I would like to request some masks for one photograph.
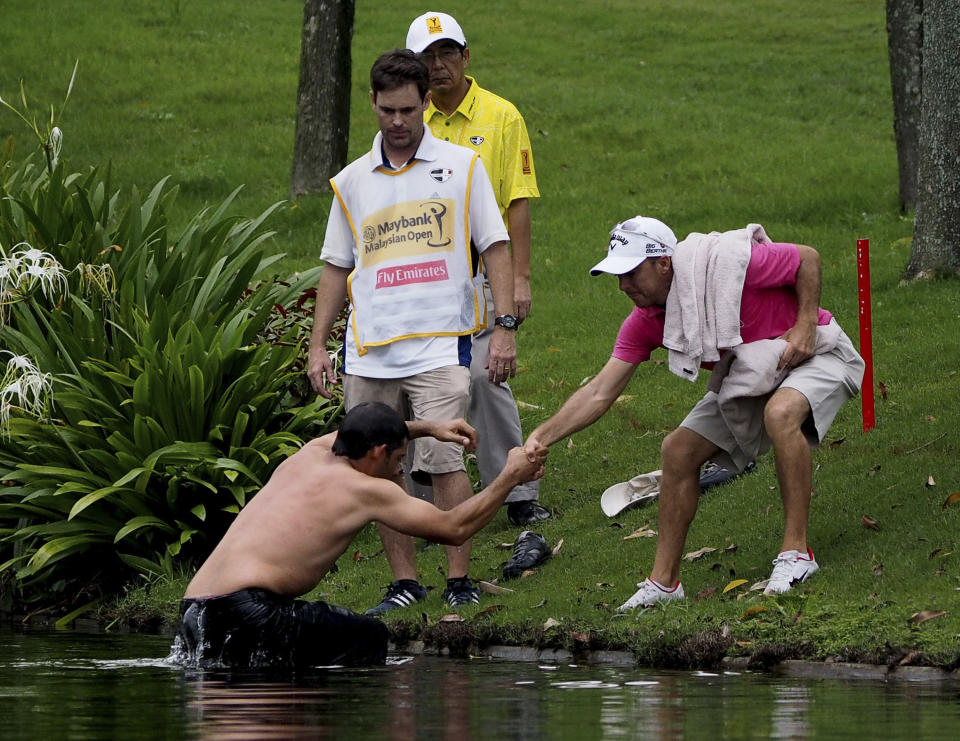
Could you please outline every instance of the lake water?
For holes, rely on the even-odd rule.
[[[512,739],[804,739],[813,738],[954,739],[960,738],[960,689],[956,684],[790,679],[759,673],[667,672],[644,669],[419,657],[393,657],[387,666],[365,669],[325,669],[287,677],[188,672],[164,664],[170,639],[162,636],[39,632],[23,633],[0,627],[0,737],[6,741],[45,739],[282,739],[290,738],[507,740]]]

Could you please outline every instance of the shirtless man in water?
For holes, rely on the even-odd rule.
[[[195,666],[254,667],[384,663],[388,633],[381,622],[326,603],[294,599],[314,588],[348,546],[357,532],[371,521],[382,523],[400,532],[458,546],[491,520],[513,487],[541,477],[546,449],[530,455],[521,448],[512,449],[502,472],[488,488],[446,512],[422,500],[408,496],[398,483],[408,439],[426,436],[476,449],[476,433],[464,420],[407,422],[385,404],[369,403],[355,406],[344,418],[338,431],[312,441],[278,467],[264,488],[247,504],[188,586],[181,604],[179,627],[170,660]]]

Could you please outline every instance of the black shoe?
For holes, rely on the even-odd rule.
[[[427,595],[427,590],[415,580],[405,579],[393,582],[387,586],[386,593],[382,602],[376,606],[367,610],[365,615],[379,615],[395,609],[405,607],[426,599]]]
[[[551,513],[546,509],[533,500],[525,500],[527,501],[512,502],[507,504],[507,516],[510,523],[516,526],[521,527],[533,524],[537,522],[551,518]]]
[[[724,467],[713,461],[708,461],[703,467],[699,481],[700,489],[701,493],[712,487],[725,483],[741,475],[752,472],[755,468],[755,461],[750,461],[742,472],[738,472]]]
[[[551,555],[551,551],[544,537],[531,531],[523,531],[517,538],[514,544],[513,554],[503,569],[503,576],[505,580],[519,577],[525,571],[536,567],[544,563]]]
[[[468,576],[463,577],[447,579],[447,586],[442,596],[447,602],[450,607],[455,609],[461,606],[479,604],[479,589],[475,587]]]

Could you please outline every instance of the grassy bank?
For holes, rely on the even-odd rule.
[[[610,484],[658,467],[659,442],[703,392],[703,383],[684,384],[655,362],[640,369],[622,399],[603,420],[552,450],[540,497],[557,515],[539,530],[561,550],[536,574],[507,585],[513,593],[489,596],[460,623],[443,624],[441,549],[427,547],[418,558],[423,582],[435,588],[422,608],[389,619],[397,638],[422,634],[463,647],[471,641],[632,648],[644,662],[668,665],[734,654],[901,661],[957,666],[960,628],[960,503],[943,505],[960,488],[959,437],[956,427],[958,290],[955,280],[900,286],[910,248],[911,220],[897,214],[896,171],[883,13],[881,0],[792,4],[766,0],[711,2],[607,2],[447,3],[466,30],[472,48],[471,73],[522,109],[530,129],[542,196],[533,206],[534,312],[519,336],[522,372],[513,384],[526,430],[538,424],[605,361],[629,302],[610,279],[585,272],[602,255],[609,226],[636,213],[658,216],[681,234],[762,223],[774,239],[808,243],[820,249],[824,265],[823,301],[855,340],[857,332],[855,239],[871,239],[878,428],[861,433],[859,399],[847,405],[816,457],[810,539],[822,571],[795,594],[772,600],[748,589],[769,574],[783,520],[770,458],[756,472],[704,497],[686,549],[717,549],[683,567],[687,603],[623,618],[612,613],[652,564],[655,538],[624,539],[642,527],[656,528],[656,505],[607,519],[599,509],[599,494]],[[250,215],[287,196],[302,7],[298,2],[118,3],[40,1],[5,10],[0,35],[0,96],[12,98],[20,77],[38,102],[59,100],[76,58],[81,68],[64,123],[65,153],[73,166],[112,161],[115,181],[148,187],[169,172],[180,186],[183,215],[223,198],[237,183],[248,183],[238,206]],[[406,0],[385,6],[358,2],[355,38],[351,157],[368,148],[375,127],[366,97],[366,74],[376,53],[402,42],[407,23],[424,8]],[[390,575],[374,531],[364,531],[316,593],[357,610],[377,602]],[[318,195],[280,209],[270,249],[287,253],[288,269],[311,267],[319,251],[329,198]],[[517,532],[501,514],[475,541],[473,576],[494,579]],[[121,613],[103,608],[106,618],[173,612],[185,579],[131,592]],[[14,118],[0,113],[0,139],[14,132],[18,148],[31,145]]]

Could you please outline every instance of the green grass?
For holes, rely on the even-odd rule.
[[[625,618],[611,613],[653,563],[653,539],[622,540],[642,524],[656,528],[656,506],[605,519],[598,496],[610,484],[658,467],[659,443],[704,390],[673,378],[662,364],[641,366],[621,402],[604,419],[553,449],[540,492],[558,516],[541,531],[564,548],[536,575],[515,583],[513,594],[485,599],[465,625],[475,639],[574,646],[574,632],[588,632],[592,646],[630,646],[645,661],[664,664],[690,652],[707,657],[710,632],[727,625],[736,643],[719,642],[730,653],[895,660],[907,650],[920,650],[918,661],[957,666],[960,628],[960,504],[941,506],[960,485],[956,409],[960,297],[955,280],[899,285],[909,255],[912,220],[899,214],[883,1],[844,2],[598,0],[537,2],[446,3],[466,30],[473,52],[470,71],[485,85],[519,105],[530,129],[542,197],[533,204],[533,315],[519,335],[522,372],[513,384],[518,399],[541,408],[521,410],[524,429],[531,430],[604,362],[629,303],[608,277],[590,278],[586,270],[602,256],[611,224],[638,213],[660,217],[679,234],[762,223],[774,240],[805,242],[820,249],[824,266],[823,304],[857,341],[856,239],[871,239],[875,372],[887,395],[877,399],[877,428],[862,434],[859,399],[847,404],[816,460],[811,542],[823,569],[800,593],[773,600],[721,589],[733,579],[764,579],[779,544],[782,516],[770,458],[753,474],[705,497],[687,543],[688,551],[711,545],[718,553],[683,566],[687,605]],[[239,206],[249,215],[288,195],[302,4],[291,0],[256,3],[36,2],[5,8],[0,31],[0,95],[11,99],[22,77],[32,102],[58,102],[77,58],[81,68],[64,122],[65,153],[74,167],[112,161],[115,182],[147,188],[168,172],[181,187],[181,218],[246,182]],[[400,0],[391,4],[357,3],[350,157],[364,153],[376,129],[366,96],[368,67],[380,51],[402,43],[408,23],[423,5]],[[377,602],[390,575],[373,529],[364,530],[317,592],[357,610]],[[312,267],[320,250],[329,197],[320,194],[286,206],[272,222],[277,234],[269,248],[287,253],[288,270]],[[476,538],[473,574],[494,579],[516,532],[501,514]],[[418,559],[424,581],[435,588],[424,609],[431,624],[443,614],[440,548],[429,548]],[[19,122],[0,112],[0,138],[14,133],[19,148],[32,146]],[[398,635],[419,631],[420,610],[390,620]],[[947,615],[915,626],[907,620],[921,610],[945,610]],[[863,528],[863,515],[879,522],[879,530]],[[710,599],[693,598],[708,588],[718,588]],[[753,605],[768,609],[741,619]],[[683,640],[703,633],[703,645]],[[562,624],[544,631],[548,617]]]

